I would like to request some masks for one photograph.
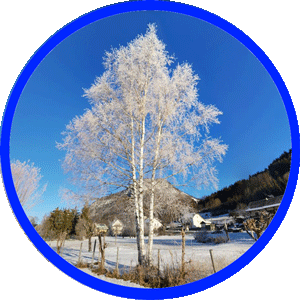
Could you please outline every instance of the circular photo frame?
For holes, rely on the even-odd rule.
[[[2,122],[1,145],[1,160],[4,185],[12,208],[22,228],[38,250],[53,264],[65,273],[79,282],[96,290],[112,295],[135,299],[168,299],[186,296],[205,290],[227,279],[239,271],[255,258],[269,242],[279,227],[287,212],[293,197],[296,186],[299,169],[299,129],[295,110],[288,91],[280,75],[270,60],[260,48],[246,35],[234,26],[223,19],[202,9],[175,2],[151,1],[136,1],[117,4],[98,9],[78,18],[61,29],[47,40],[36,52],[24,68],[15,84],[8,101]],[[281,203],[272,221],[265,231],[262,237],[257,240],[250,249],[228,266],[212,275],[191,283],[174,287],[158,289],[146,289],[133,288],[102,281],[83,272],[72,265],[51,249],[48,245],[35,230],[24,211],[18,197],[12,177],[10,154],[10,143],[12,123],[17,105],[24,88],[39,65],[53,49],[66,39],[76,32],[96,22],[125,13],[143,12],[154,11],[179,14],[198,19],[212,25],[233,37],[249,50],[263,66],[267,71],[279,92],[284,104],[290,126],[292,157],[289,180]]]

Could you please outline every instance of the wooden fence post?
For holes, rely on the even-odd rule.
[[[160,287],[160,283],[161,282],[160,278],[161,280],[160,275],[160,249],[158,249],[158,275],[157,273],[158,281],[158,287]]]
[[[105,268],[105,250],[106,246],[105,239],[105,235],[104,235],[101,233],[100,232],[98,236],[99,242],[99,250],[101,253],[101,269],[104,270]],[[103,241],[102,239],[103,236]]]
[[[92,258],[91,269],[93,266],[94,262],[94,258],[96,246],[96,240],[95,238],[94,244]]]
[[[79,257],[77,265],[78,264],[79,265],[81,261],[81,258],[82,246],[83,243],[81,242],[80,246]]]
[[[117,253],[116,264],[116,268],[117,276],[119,276],[119,247],[117,247]]]
[[[210,251],[210,254],[213,268],[214,273],[216,273],[216,271],[213,257],[213,250],[212,249],[208,250]]]
[[[181,270],[182,274],[182,278],[186,277],[185,276],[185,231],[182,227],[182,268]]]
[[[160,277],[160,249],[158,249],[158,274],[157,275],[159,279]]]
[[[225,221],[224,229],[227,237],[227,241],[230,241],[230,237],[229,236],[227,223]]]

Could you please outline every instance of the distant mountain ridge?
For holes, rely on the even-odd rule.
[[[156,182],[154,191],[155,197],[155,203],[154,216],[164,223],[168,223],[178,216],[179,218],[182,211],[185,210],[192,212],[196,211],[198,199],[195,198],[181,191],[175,187],[165,179],[158,179]],[[90,207],[91,218],[96,222],[100,223],[104,223],[108,225],[115,219],[119,219],[126,224],[134,224],[134,204],[133,199],[131,199],[132,188],[128,187],[127,189],[101,198],[92,203]],[[144,184],[144,214],[147,218],[149,214],[150,189],[151,185],[150,179],[145,179]]]

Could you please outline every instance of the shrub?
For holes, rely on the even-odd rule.
[[[227,238],[225,235],[221,234],[213,234],[209,233],[206,231],[199,231],[194,234],[194,239],[199,243],[212,243],[216,244],[225,243],[227,242]]]
[[[120,236],[125,237],[136,237],[136,231],[135,227],[131,226],[132,227],[125,227],[121,234],[120,235]]]
[[[222,235],[220,237],[220,235],[216,237],[215,237],[213,242],[216,244],[226,243],[228,240],[226,236]]]

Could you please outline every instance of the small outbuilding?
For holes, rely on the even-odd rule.
[[[112,230],[114,235],[118,235],[122,233],[124,227],[122,222],[120,220],[116,219],[111,223],[111,225],[110,226]]]
[[[108,230],[108,228],[106,224],[101,224],[95,223],[94,234],[97,235],[104,233],[106,233]]]

